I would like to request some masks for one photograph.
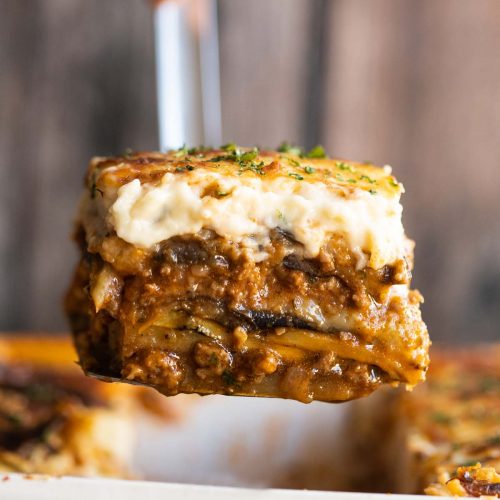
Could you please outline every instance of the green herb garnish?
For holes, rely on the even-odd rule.
[[[368,183],[372,184],[376,183],[376,180],[369,177],[370,176],[365,175],[361,175],[360,179],[363,180],[367,181]]]
[[[251,171],[259,175],[265,175],[265,173],[263,169],[264,165],[264,162],[256,163],[252,161],[252,162],[245,163],[247,162],[239,162],[239,175],[244,172],[247,171]]]
[[[345,162],[341,161],[337,161],[336,163],[335,161],[335,166],[341,170],[347,170],[353,172],[354,172],[354,170],[352,166]]]
[[[250,162],[254,160],[258,156],[259,152],[258,148],[254,148],[250,151],[245,152],[241,154],[240,155],[238,161],[243,162]]]
[[[315,172],[315,168],[314,168],[310,166],[305,166],[304,169],[305,173],[310,174],[314,173]]]
[[[175,168],[175,171],[178,172],[192,171],[196,168],[195,167],[189,164],[188,164],[184,166],[179,166]]]
[[[327,156],[323,146],[319,145],[314,146],[309,152],[304,155],[307,158],[313,158],[317,159],[326,158]]]
[[[296,160],[293,158],[286,156],[280,156],[281,159],[285,159],[290,165],[296,167],[300,167],[300,162]]]
[[[369,193],[372,195],[378,194],[377,193],[377,191],[373,189],[369,189]]]
[[[173,155],[173,156],[178,158],[183,156],[192,155],[202,151],[205,151],[207,149],[203,146],[189,148],[184,144],[180,149],[174,150]]]
[[[286,142],[282,142],[280,146],[278,147],[277,151],[282,153],[286,153],[298,156],[302,156],[302,149],[299,147],[291,145],[290,144]]]
[[[259,149],[256,147],[249,151],[241,151],[234,143],[230,143],[223,146],[221,148],[229,153],[224,155],[219,155],[210,159],[209,162],[230,161],[237,162],[239,165],[239,175],[245,171],[249,170],[260,175],[264,175],[265,173],[263,169],[264,165],[263,161],[257,164],[254,160],[259,156]]]
[[[303,180],[304,178],[303,176],[297,173],[289,172],[288,175],[289,176],[294,178],[299,181]]]
[[[238,146],[234,143],[227,143],[229,144],[222,145],[221,148],[222,150],[230,152],[235,152],[238,150]]]
[[[208,160],[210,162],[216,163],[222,161],[231,161],[235,159],[231,156],[227,155],[218,155],[220,156],[216,156]]]
[[[188,149],[186,145],[184,144],[181,148],[177,149],[173,154],[173,156],[178,158],[187,155],[189,150]]]

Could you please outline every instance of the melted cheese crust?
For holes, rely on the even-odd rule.
[[[104,222],[107,230],[113,229],[120,238],[138,247],[149,248],[173,236],[196,233],[202,229],[211,229],[221,236],[234,242],[256,261],[265,260],[270,230],[281,227],[303,245],[308,257],[316,257],[324,244],[336,233],[344,234],[352,252],[358,257],[358,269],[367,266],[378,269],[405,257],[409,250],[401,220],[402,207],[399,201],[403,189],[390,174],[390,167],[381,168],[370,165],[331,159],[311,159],[272,151],[256,152],[242,148],[237,155],[219,149],[194,153],[172,151],[166,154],[150,153],[111,159],[94,159],[89,175],[89,190],[83,204],[81,219],[88,233],[95,232],[95,225]]]

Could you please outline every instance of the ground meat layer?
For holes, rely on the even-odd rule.
[[[154,386],[166,394],[185,392],[242,394],[284,397],[302,400],[342,401],[366,395],[384,382],[402,382],[412,385],[423,379],[428,361],[427,356],[428,336],[418,308],[420,297],[417,292],[407,292],[410,275],[411,257],[379,270],[369,268],[357,269],[357,260],[340,236],[333,237],[314,260],[305,258],[300,244],[283,231],[273,231],[265,260],[257,263],[235,245],[209,231],[202,231],[195,235],[171,238],[150,250],[139,249],[111,234],[87,248],[84,235],[80,235],[83,257],[67,299],[67,307],[83,366],[88,371]]]

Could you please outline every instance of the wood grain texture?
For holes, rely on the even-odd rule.
[[[274,146],[284,139],[301,144],[324,143],[332,154],[393,165],[397,176],[406,184],[404,224],[417,243],[415,282],[425,296],[424,314],[434,339],[469,341],[500,338],[500,63],[500,1],[490,0],[219,0],[224,141]],[[120,151],[128,147],[143,149],[157,146],[152,15],[147,1],[132,0],[3,0],[0,21],[0,248],[0,328],[65,329],[59,304],[76,255],[68,237],[88,157]]]
[[[336,155],[393,164],[397,176],[404,182],[408,192],[403,197],[405,224],[410,235],[417,241],[415,283],[425,295],[424,315],[434,339],[473,341],[480,339],[500,339],[500,173],[499,164],[500,142],[500,72],[500,3],[494,0],[453,0],[406,2],[395,0],[336,0],[330,21],[328,77],[330,91],[325,96],[326,101],[321,138]]]
[[[0,159],[2,165],[0,190],[2,235],[0,240],[2,273],[0,313],[2,328],[63,329],[66,325],[61,310],[62,296],[69,279],[76,254],[69,236],[87,162],[92,155],[119,152],[127,148],[156,148],[157,144],[152,14],[147,4],[133,0],[85,0],[10,0],[2,2],[0,21],[1,80]]]
[[[244,145],[278,146],[284,139],[298,143],[303,143],[305,110],[307,95],[309,43],[311,36],[311,6],[316,0],[236,0],[219,0],[223,134],[225,141],[234,141]]]

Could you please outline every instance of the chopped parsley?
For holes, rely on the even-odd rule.
[[[365,175],[361,175],[360,179],[363,180],[367,181],[368,183],[372,184],[376,183],[376,180],[369,177],[370,176]]]
[[[353,178],[349,178],[348,180],[347,178],[347,182],[353,184],[357,183],[357,180]]]
[[[336,176],[336,179],[342,182],[345,182],[345,180],[344,176],[339,173],[336,173],[335,178]]]
[[[232,161],[236,158],[233,158],[233,156],[227,155],[220,155],[214,157],[207,161],[209,161],[215,163],[222,161]]]
[[[314,168],[310,166],[305,166],[304,169],[305,173],[309,174],[313,174],[315,172],[315,168]]]
[[[264,162],[257,163],[252,161],[250,162],[246,162],[240,161],[239,164],[239,175],[244,172],[247,171],[251,171],[259,175],[265,175],[265,171],[263,170],[264,164]]]
[[[234,143],[228,143],[226,144],[221,146],[221,149],[228,152],[234,152],[238,150],[238,148],[236,144]]]
[[[208,149],[203,146],[189,148],[184,144],[180,149],[174,150],[173,155],[178,158],[189,155],[199,154],[201,152],[206,151],[206,149]]]
[[[302,149],[299,147],[291,145],[290,144],[286,142],[282,142],[278,148],[277,151],[282,153],[286,153],[298,156],[302,156]]]
[[[175,157],[180,158],[178,157],[186,156],[188,153],[188,149],[186,145],[184,144],[181,148],[178,149],[173,153],[174,157]]]
[[[297,173],[289,172],[288,175],[289,176],[294,178],[299,181],[303,180],[304,178],[303,176]]]
[[[255,160],[259,153],[259,151],[256,147],[251,150],[240,154],[239,159],[240,162],[250,162],[254,160]]]
[[[189,164],[188,164],[184,166],[179,166],[175,168],[175,171],[178,172],[192,171],[196,168],[195,167]]]
[[[377,191],[373,189],[369,189],[369,193],[372,195],[378,194],[377,193]]]
[[[395,179],[391,177],[389,180],[389,184],[394,187],[398,187],[399,185],[395,180]]]
[[[296,167],[300,167],[300,162],[296,160],[293,158],[285,156],[281,156],[282,159],[286,159],[290,165]]]
[[[307,158],[318,159],[326,158],[327,156],[323,146],[319,145],[317,145],[314,147],[308,152],[303,156]]]
[[[257,163],[255,160],[259,154],[259,150],[256,146],[252,150],[246,151],[241,151],[233,142],[220,147],[228,153],[224,155],[219,155],[212,158],[208,161],[216,163],[222,161],[230,161],[238,163],[239,167],[239,175],[244,172],[249,170],[259,175],[264,175],[265,173],[263,169],[264,165],[264,162]]]
[[[351,172],[355,172],[354,171],[353,167],[349,164],[345,162],[341,161],[338,161],[334,163],[336,167],[341,170],[347,170]]]

